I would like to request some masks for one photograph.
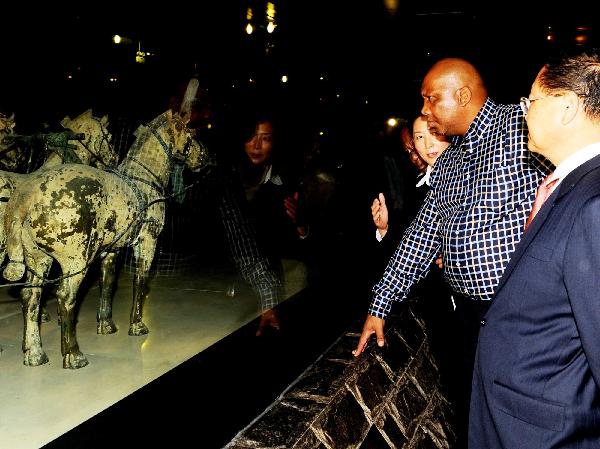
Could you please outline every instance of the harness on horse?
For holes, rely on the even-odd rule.
[[[103,159],[96,151],[92,151],[90,147],[91,142],[92,138],[92,134],[88,140],[89,141],[80,141],[81,144],[91,155],[105,167],[109,167],[109,164],[105,161]],[[91,117],[100,124],[100,130],[102,134],[102,139],[100,145],[102,147],[102,142],[106,142],[107,145],[110,146],[110,135],[105,128],[101,121],[95,117]],[[90,164],[92,163],[94,159],[90,160]]]
[[[130,174],[123,173],[119,168],[113,169],[106,169],[106,171],[114,174],[124,181],[132,190],[138,202],[138,206],[141,213],[132,223],[128,228],[135,226],[127,245],[134,245],[141,229],[144,224],[151,226],[159,227],[160,223],[153,217],[147,218],[147,212],[150,207],[157,202],[166,201],[167,198],[164,185],[162,187],[160,178],[145,164],[135,157],[128,154],[125,159],[135,163],[146,171],[153,179],[152,181]],[[164,125],[165,117],[161,122],[152,127],[148,128],[150,133],[156,138],[163,149],[167,157],[168,171],[170,172],[173,165],[174,156],[173,151],[173,143],[167,144],[156,129]],[[149,202],[147,194],[140,189],[136,182],[140,182],[145,184],[158,193],[158,198]],[[191,144],[189,136],[183,151],[185,159],[188,156]],[[145,143],[147,139],[139,139],[136,145],[139,149]],[[119,241],[120,236],[115,241]]]

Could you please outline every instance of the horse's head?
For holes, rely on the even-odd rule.
[[[7,137],[14,134],[14,130],[16,123],[14,117],[14,112],[9,118],[0,113],[0,156],[1,160],[0,167],[10,171],[16,171],[24,161],[26,158],[25,153],[18,148],[14,148],[14,143],[11,139],[5,140]]]
[[[61,125],[74,133],[79,133],[84,134],[84,139],[80,141],[76,140],[76,153],[82,163],[89,165],[93,165],[101,169],[116,166],[118,159],[118,155],[115,151],[111,141],[112,137],[108,130],[108,117],[97,118],[92,115],[91,108],[84,112],[72,120],[67,116],[61,121]]]
[[[8,117],[0,113],[0,144],[2,139],[7,135],[14,133],[14,128],[16,124],[14,118],[14,114]]]
[[[193,131],[187,127],[187,120],[184,120],[180,115],[169,110],[166,114],[169,119],[172,132],[174,137],[173,154],[174,159],[185,163],[191,171],[197,172],[211,164],[207,148],[194,139]]]

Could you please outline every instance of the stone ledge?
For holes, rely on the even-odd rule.
[[[262,414],[243,430],[227,445],[227,449],[271,448],[320,449],[347,448],[450,449],[454,440],[454,433],[449,423],[451,410],[440,389],[439,372],[430,351],[425,324],[417,317],[411,304],[407,303],[406,307],[400,307],[400,314],[389,317],[386,321],[386,347],[379,348],[372,337],[363,355],[356,359],[351,354],[362,329],[362,321],[345,333],[327,350]]]

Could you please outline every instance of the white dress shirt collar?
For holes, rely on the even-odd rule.
[[[596,142],[579,150],[562,161],[561,163],[557,165],[553,175],[559,178],[558,184],[570,173],[578,167],[594,157],[600,154],[600,142]]]

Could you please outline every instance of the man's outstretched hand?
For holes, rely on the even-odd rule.
[[[361,335],[356,349],[351,352],[356,357],[360,355],[364,350],[372,334],[375,334],[377,339],[377,345],[382,348],[385,344],[384,332],[384,328],[385,320],[369,315],[365,321]]]

